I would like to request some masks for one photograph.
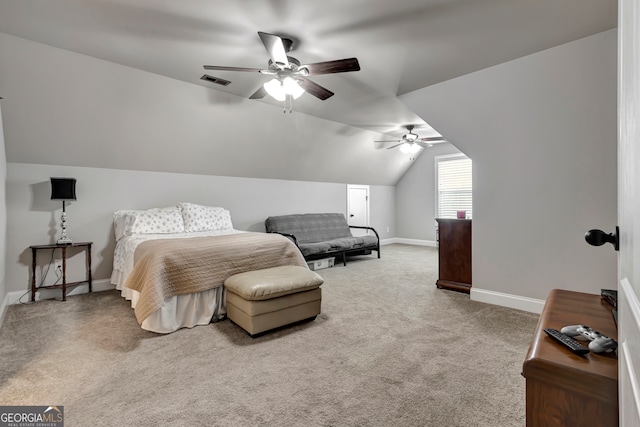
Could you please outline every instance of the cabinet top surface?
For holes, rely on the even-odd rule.
[[[453,218],[436,218],[435,220],[438,222],[470,222],[473,220],[471,219]]]
[[[35,249],[42,249],[61,248],[72,247],[89,246],[93,244],[93,242],[72,242],[74,243],[66,244],[56,244],[58,243],[51,244],[35,245],[31,245],[30,248]]]
[[[523,368],[523,372],[526,378],[529,370],[541,365],[552,366],[572,371],[577,375],[583,373],[597,376],[612,381],[617,381],[617,374],[618,360],[615,352],[597,354],[592,352],[582,356],[574,354],[556,342],[544,332],[543,328],[551,328],[559,330],[568,325],[586,325],[607,336],[617,340],[617,329],[610,306],[598,295],[564,290],[554,289],[550,293],[536,328]]]

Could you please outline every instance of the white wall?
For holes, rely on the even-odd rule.
[[[550,289],[561,288],[597,293],[603,288],[616,288],[616,253],[609,248],[597,248],[586,245],[583,235],[588,229],[595,228],[612,231],[616,222],[616,30],[611,30],[413,92],[400,99],[472,159],[474,172],[473,277],[474,289],[545,300]]]
[[[7,281],[5,263],[6,265],[7,231],[7,215],[5,191],[5,186],[7,165],[6,161],[5,152],[4,136],[1,104],[0,106],[0,324],[1,324],[6,303],[5,298],[7,294]]]
[[[50,200],[50,176],[76,177],[77,200],[67,204],[68,234],[73,241],[93,241],[93,273],[96,280],[110,278],[115,242],[112,225],[112,212],[121,209],[142,209],[175,205],[182,201],[229,208],[235,228],[250,231],[264,231],[264,220],[271,215],[316,212],[346,212],[347,193],[345,184],[212,176],[204,175],[118,170],[94,168],[8,163],[6,187],[8,228],[6,273],[8,292],[27,291],[30,281],[31,245],[54,243],[59,233],[61,202]],[[393,187],[373,185],[371,189],[371,224],[380,230],[381,239],[389,237],[382,225],[394,223],[392,208],[395,192]],[[83,274],[82,255],[72,263],[70,274],[81,280]],[[47,254],[39,255],[39,264],[48,262]]]
[[[370,187],[370,226],[374,228],[378,233],[381,240],[391,238],[397,236],[397,221],[395,205],[396,191],[396,186],[384,186],[374,185]]]
[[[451,144],[442,144],[423,150],[422,154],[416,159],[414,164],[401,179],[396,186],[396,202],[397,236],[399,238],[422,240],[432,244],[436,241],[435,224],[435,199],[436,195],[435,180],[435,156],[457,153],[461,152]]]

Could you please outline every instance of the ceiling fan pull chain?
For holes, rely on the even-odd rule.
[[[283,103],[283,113],[285,113],[286,115],[287,109],[287,104],[289,105],[288,110],[289,108],[289,113],[292,113],[292,105],[293,99],[292,95],[286,94]]]

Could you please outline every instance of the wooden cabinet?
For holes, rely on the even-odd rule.
[[[559,426],[587,427],[598,426],[618,426],[618,361],[616,353],[589,353],[585,355],[577,355],[555,341],[544,332],[544,328],[560,329],[569,325],[584,324],[601,333],[617,340],[617,330],[610,306],[598,295],[555,289],[550,293],[542,312],[523,366],[522,374],[526,379],[526,427]]]
[[[469,293],[472,285],[471,236],[471,229],[472,221],[468,219],[456,219],[441,218],[436,219],[438,226],[439,260],[439,278],[436,283],[437,288],[444,288]]]

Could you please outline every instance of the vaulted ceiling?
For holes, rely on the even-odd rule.
[[[353,57],[358,57],[361,71],[317,76],[313,80],[334,92],[335,96],[323,101],[306,94],[293,103],[293,111],[373,132],[379,138],[397,139],[404,133],[403,125],[415,124],[421,136],[438,135],[428,124],[429,118],[420,118],[397,99],[397,95],[409,92],[615,27],[617,11],[616,0],[349,0],[300,1],[206,0],[86,0],[0,0],[0,32],[208,88],[219,93],[249,98],[268,78],[257,73],[203,70],[203,64],[266,69],[268,55],[258,36],[258,31],[291,36],[297,41],[290,55],[306,63]],[[220,86],[200,79],[204,73],[232,82],[227,86]],[[261,100],[250,101],[282,109],[282,104],[267,97]],[[38,64],[42,76],[46,78],[48,63]]]

